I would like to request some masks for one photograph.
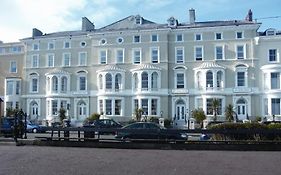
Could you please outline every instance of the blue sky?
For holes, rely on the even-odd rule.
[[[81,19],[84,15],[94,22],[97,28],[104,26],[131,15],[139,14],[149,20],[159,23],[166,23],[168,18],[173,16],[181,22],[189,22],[188,11],[191,7],[196,10],[196,21],[228,20],[239,19],[244,19],[249,9],[253,10],[253,18],[263,23],[260,29],[262,31],[268,28],[275,28],[281,30],[281,18],[258,19],[260,18],[281,16],[281,9],[280,11],[281,0],[206,0],[1,0],[0,9],[0,40],[7,42],[13,42],[19,39],[31,36],[32,28],[38,28],[44,33],[69,30],[79,30],[81,26]]]

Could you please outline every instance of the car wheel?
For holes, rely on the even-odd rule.
[[[37,133],[38,132],[37,128],[33,128],[32,131],[33,133]]]

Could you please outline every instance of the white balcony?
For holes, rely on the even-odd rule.
[[[233,87],[233,92],[236,93],[248,93],[252,92],[252,88],[246,87],[235,87],[234,89]]]

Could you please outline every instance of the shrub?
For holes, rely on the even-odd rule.
[[[172,120],[170,119],[164,119],[164,127],[169,128],[171,127]]]
[[[95,120],[98,120],[100,118],[100,114],[96,113],[91,114],[90,116],[86,118],[84,122],[85,124],[90,123],[91,123]]]
[[[199,123],[201,128],[203,127],[203,120],[207,119],[206,118],[206,116],[202,108],[198,108],[200,109],[195,109],[192,113],[192,117],[197,121],[195,122]]]
[[[159,118],[157,117],[149,117],[149,120],[150,122],[159,123]]]
[[[210,129],[215,129],[224,131],[224,133],[218,133],[214,134],[212,138],[215,140],[257,140],[281,140],[281,135],[277,133],[267,133],[266,131],[272,130],[275,129],[281,129],[281,123],[273,123],[268,125],[257,123],[222,123],[220,124],[212,125],[207,128]],[[258,129],[263,130],[266,132],[264,133],[257,133],[259,134],[253,133],[247,133],[247,130],[251,130],[254,129]],[[246,132],[228,133],[227,130],[241,130],[239,131],[243,130]]]

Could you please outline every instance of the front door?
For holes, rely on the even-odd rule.
[[[238,99],[237,106],[237,112],[238,120],[243,120],[247,118],[247,108],[245,100],[241,99],[239,101]]]
[[[179,128],[183,128],[186,124],[186,115],[185,113],[186,109],[186,105],[184,101],[180,99],[180,100],[177,101],[175,105],[175,109],[174,122],[175,127]]]
[[[185,105],[181,104],[177,104],[176,107],[176,120],[184,120],[185,118],[185,111],[184,113],[185,109]]]

